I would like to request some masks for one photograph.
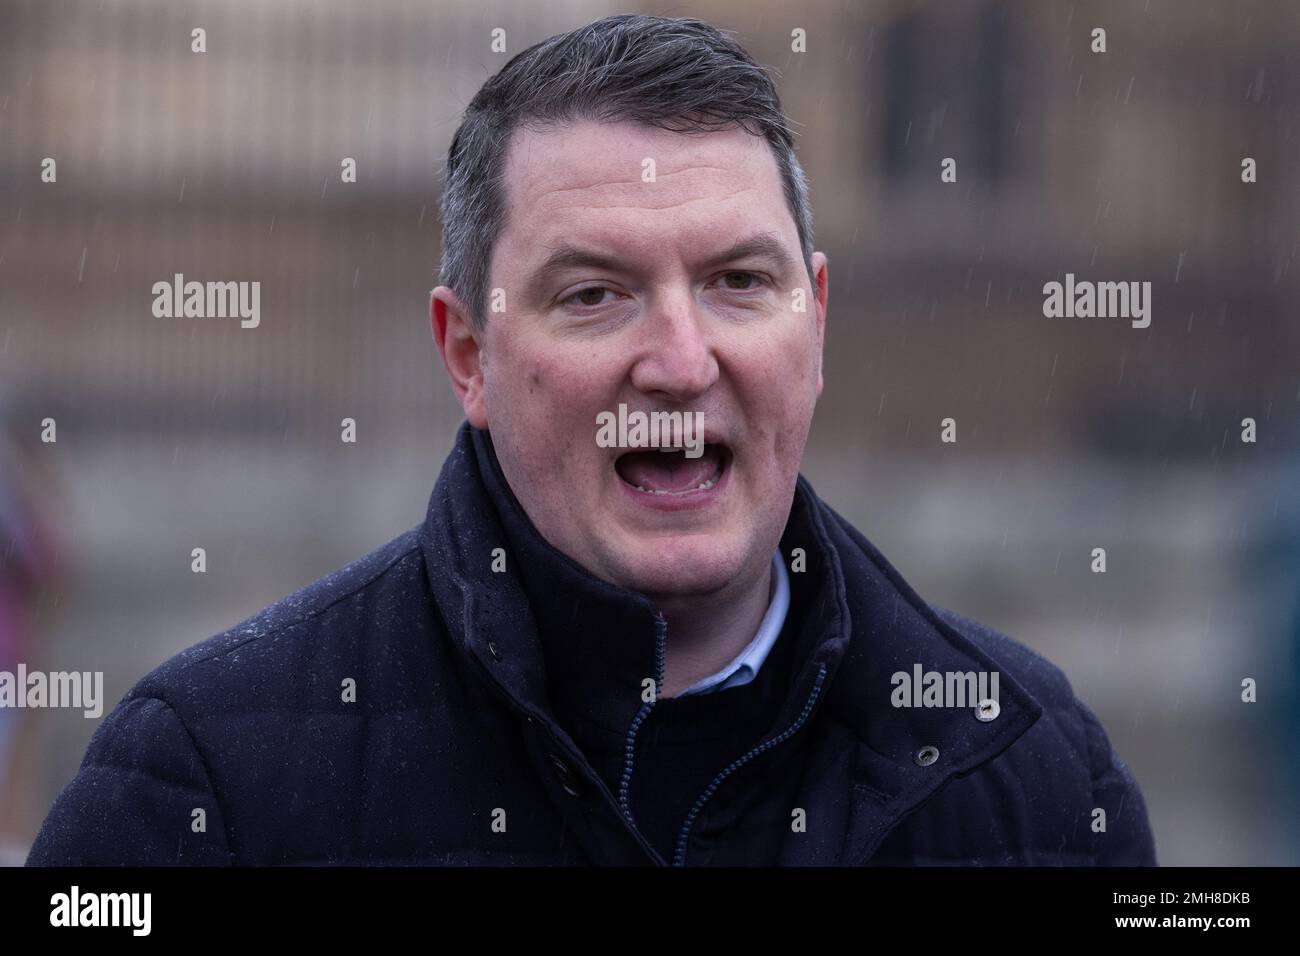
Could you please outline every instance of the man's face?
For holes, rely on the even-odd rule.
[[[725,594],[763,575],[786,522],[816,400],[822,392],[821,364],[826,292],[825,256],[814,256],[818,289],[809,282],[773,153],[765,140],[740,130],[687,135],[632,124],[583,121],[542,132],[518,129],[507,151],[505,223],[491,255],[487,331],[470,346],[462,328],[464,374],[458,387],[470,423],[489,430],[506,479],[534,524],[549,542],[599,578],[663,599]],[[598,445],[598,414],[618,412],[620,403],[630,412],[701,412],[707,450],[701,457]],[[740,256],[731,253],[739,241],[767,239]],[[504,311],[491,312],[491,291],[504,293]],[[543,270],[551,257],[566,248],[574,253]],[[457,304],[442,288],[434,298]]]

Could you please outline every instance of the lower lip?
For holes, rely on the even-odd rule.
[[[727,460],[720,476],[710,488],[677,495],[664,494],[658,495],[642,492],[629,484],[614,470],[614,478],[628,498],[641,507],[651,510],[663,512],[676,512],[700,509],[716,503],[729,484],[734,465],[734,455],[730,455]]]

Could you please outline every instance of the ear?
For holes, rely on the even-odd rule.
[[[825,326],[829,288],[828,275],[828,261],[824,252],[814,252],[812,259],[815,280],[816,324],[818,364],[817,386],[816,395],[820,398],[824,385],[822,370],[824,347]]]
[[[471,425],[481,429],[488,429],[488,424],[484,394],[484,371],[487,357],[469,316],[469,311],[449,287],[440,286],[432,290],[430,316],[432,334],[441,356],[453,389]]]

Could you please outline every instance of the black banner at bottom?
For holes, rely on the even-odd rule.
[[[802,870],[504,869],[462,868],[104,869],[0,869],[0,908],[7,942],[76,933],[81,942],[150,939],[210,942],[291,939],[297,943],[367,941],[396,932],[461,931],[499,941],[512,935],[534,942],[553,931],[584,935],[605,928],[662,943],[673,926],[734,941],[785,927],[859,934],[864,944],[889,928],[921,932],[927,941],[949,937],[977,942],[1048,931],[1055,940],[1081,934],[1203,936],[1230,942],[1234,934],[1282,926],[1296,871],[1282,868],[1048,869],[963,868]]]

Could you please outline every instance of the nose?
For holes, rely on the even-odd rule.
[[[700,312],[690,295],[684,293],[661,301],[644,324],[644,343],[632,371],[632,384],[641,393],[664,400],[677,401],[691,401],[703,395],[718,378],[719,368],[707,331],[701,323]]]

